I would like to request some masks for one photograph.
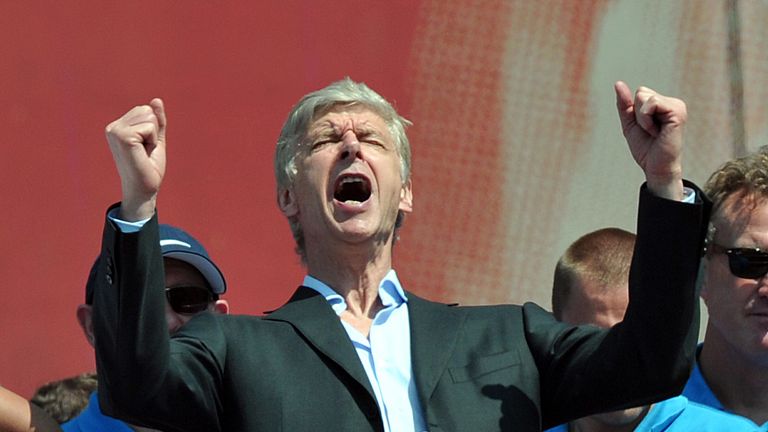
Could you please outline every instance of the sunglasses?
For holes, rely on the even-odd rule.
[[[751,279],[760,279],[768,273],[768,253],[758,248],[726,248],[719,245],[711,244],[713,252],[725,253],[728,257],[730,270],[733,275],[740,278]]]
[[[195,314],[203,311],[207,309],[210,303],[216,300],[216,296],[206,288],[197,286],[175,286],[164,289],[167,301],[170,306],[176,313],[183,314]]]

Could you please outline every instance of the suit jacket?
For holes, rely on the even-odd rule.
[[[591,413],[648,403],[678,394],[689,373],[698,332],[695,281],[709,210],[708,203],[684,204],[658,198],[643,190],[641,194],[635,254],[630,275],[630,304],[624,321],[610,330],[561,324],[535,304],[452,308],[408,293],[413,374],[430,431],[538,431]],[[102,409],[110,415],[169,431],[383,431],[382,419],[369,382],[343,326],[324,298],[309,288],[300,287],[286,304],[266,317],[200,314],[169,340],[163,313],[163,266],[158,242],[157,221],[154,217],[139,233],[122,234],[107,220],[94,303],[97,362]]]

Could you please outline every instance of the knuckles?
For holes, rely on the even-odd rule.
[[[120,138],[135,134],[139,131],[156,130],[158,123],[158,119],[152,107],[148,105],[140,105],[133,108],[118,119],[108,124],[105,128],[105,134],[110,137]]]

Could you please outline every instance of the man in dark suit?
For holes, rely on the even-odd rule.
[[[305,96],[292,110],[278,140],[275,163],[279,207],[288,220],[308,274],[303,283],[284,307],[265,317],[198,315],[172,338],[162,331],[162,267],[157,238],[156,198],[165,173],[166,115],[160,99],[133,109],[107,127],[107,138],[122,180],[123,200],[109,210],[104,233],[95,322],[101,402],[106,412],[169,431],[475,431],[498,430],[534,431],[592,413],[651,402],[677,393],[687,378],[696,337],[694,284],[708,212],[694,191],[683,187],[681,164],[682,128],[686,119],[685,103],[642,87],[633,95],[625,83],[616,83],[617,104],[623,130],[633,156],[646,173],[647,185],[641,189],[637,245],[630,284],[631,300],[625,321],[609,331],[561,324],[539,306],[452,307],[424,300],[404,290],[392,266],[392,247],[404,215],[412,210],[409,145],[405,131],[408,121],[399,116],[388,102],[365,85],[346,79]]]

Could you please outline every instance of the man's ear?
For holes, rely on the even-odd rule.
[[[227,300],[219,299],[214,304],[213,308],[214,312],[222,314],[229,314],[229,308],[230,308],[229,304]]]
[[[412,183],[410,179],[403,184],[400,194],[400,199],[399,210],[407,213],[411,213],[413,208],[413,204]]]
[[[298,206],[292,189],[280,189],[278,193],[278,203],[281,210],[284,215],[289,218],[296,216],[298,213]]]
[[[77,319],[81,327],[86,338],[91,346],[95,346],[95,340],[93,328],[92,317],[93,313],[91,305],[83,304],[78,306],[76,313]]]

